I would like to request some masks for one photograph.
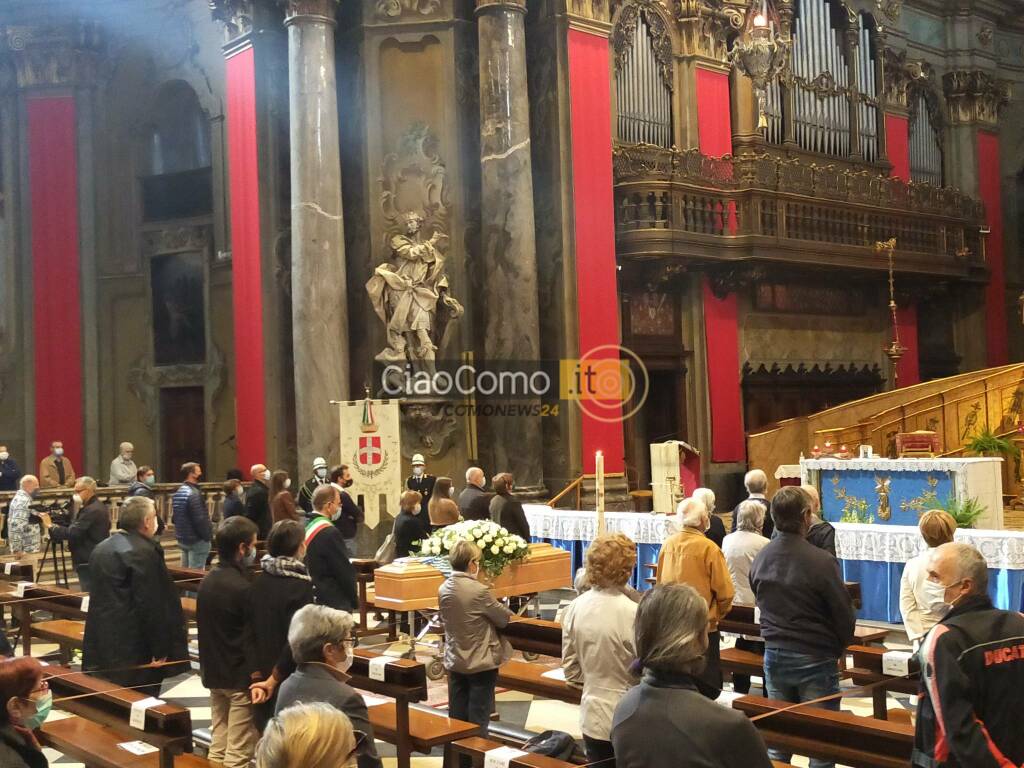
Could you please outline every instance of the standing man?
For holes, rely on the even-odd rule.
[[[208,758],[211,763],[228,768],[248,768],[253,757],[257,738],[249,690],[256,667],[255,645],[249,618],[250,583],[246,572],[256,559],[257,526],[246,517],[232,516],[219,525],[216,537],[218,564],[200,583],[197,601],[197,618],[201,681],[211,694],[212,735]]]
[[[51,445],[51,454],[43,458],[40,463],[39,474],[40,488],[47,489],[65,487],[72,487],[76,476],[70,460],[65,457],[62,441],[53,441]]]
[[[11,501],[7,511],[8,527],[8,544],[11,553],[18,559],[25,553],[37,555],[41,552],[40,525],[30,520],[30,506],[33,500],[38,494],[39,483],[36,477],[32,475],[26,475],[21,478],[18,491]]]
[[[249,469],[253,481],[245,493],[245,516],[257,526],[259,539],[265,541],[273,522],[270,508],[269,491],[270,471],[264,464],[255,464]]]
[[[774,523],[770,510],[770,503],[765,494],[768,482],[766,474],[761,469],[755,469],[747,472],[744,478],[744,485],[748,494],[748,499],[757,501],[765,508],[765,515],[762,535],[769,539],[773,538]],[[737,529],[738,504],[732,514],[732,531]]]
[[[412,475],[407,479],[406,484],[407,489],[419,492],[423,498],[421,502],[423,509],[427,509],[436,481],[436,477],[425,472],[425,462],[422,454],[417,453],[412,456]]]
[[[202,473],[202,467],[196,462],[189,462],[181,466],[184,483],[177,489],[172,498],[172,519],[174,524],[176,540],[181,551],[182,566],[186,568],[205,569],[211,548],[212,528],[209,514],[198,483]]]
[[[722,676],[720,658],[720,635],[718,623],[728,612],[732,604],[734,591],[725,558],[720,548],[705,535],[710,525],[710,515],[704,503],[696,498],[688,498],[679,503],[677,514],[682,530],[666,539],[659,554],[657,576],[657,584],[680,583],[691,585],[708,603],[708,647],[705,653],[706,661],[705,669],[699,677],[710,689],[702,692],[714,699],[722,690]]]
[[[119,447],[119,455],[112,460],[110,465],[109,482],[110,486],[129,485],[136,481],[137,467],[133,460],[134,446],[129,442],[122,442]]]
[[[307,516],[311,515],[313,510],[312,503],[313,494],[318,487],[328,483],[328,465],[326,459],[322,457],[316,457],[313,462],[313,476],[306,481],[300,490],[298,498],[299,505],[305,512]]]
[[[1024,764],[1024,731],[1020,726],[1019,704],[1024,686],[1024,656],[1021,652],[1021,639],[1024,635],[1024,617],[1019,612],[996,609],[987,593],[989,567],[981,554],[968,544],[953,542],[936,547],[929,558],[925,587],[936,605],[941,606],[946,615],[927,633],[920,649],[922,692],[919,700],[912,765],[930,768],[999,768]]]
[[[317,602],[341,610],[352,612],[358,610],[359,605],[356,586],[356,573],[349,559],[345,541],[340,531],[332,522],[337,520],[341,513],[340,493],[334,485],[326,485],[317,489],[313,497],[314,516],[306,526],[305,533],[306,556],[305,562],[316,591]]]
[[[483,470],[478,467],[470,467],[466,472],[466,485],[460,494],[458,500],[459,511],[462,517],[467,520],[474,520],[489,519],[489,507],[491,496],[485,489],[485,476]]]
[[[18,489],[18,483],[21,477],[21,471],[17,463],[10,456],[7,446],[0,444],[0,491],[14,491]]]
[[[839,660],[854,637],[855,617],[852,602],[842,579],[837,559],[808,542],[805,537],[812,520],[810,497],[798,486],[780,488],[773,498],[770,507],[775,520],[777,535],[756,556],[751,566],[749,579],[760,614],[761,635],[765,642],[764,668],[766,693],[769,698],[797,703],[839,693]],[[789,762],[791,755],[777,750],[768,750],[773,761]],[[810,768],[830,768],[835,763],[811,758]],[[839,699],[833,699],[820,706],[839,710]]]
[[[356,552],[356,537],[359,524],[363,522],[365,518],[363,510],[356,504],[346,489],[352,486],[353,482],[350,471],[347,465],[342,464],[332,470],[330,476],[331,484],[339,491],[341,507],[341,512],[335,523],[345,540],[347,551],[350,557],[354,557]]]
[[[89,562],[94,549],[110,536],[111,518],[107,505],[100,500],[96,493],[97,484],[95,480],[87,475],[76,480],[74,488],[74,501],[78,512],[69,526],[54,525],[49,513],[40,513],[39,517],[43,527],[53,541],[67,541],[71,551],[72,561],[82,591],[91,592],[93,583]]]
[[[180,595],[166,568],[163,549],[154,539],[157,528],[156,508],[152,500],[142,496],[134,496],[125,500],[119,512],[118,530],[95,548],[89,562],[93,582],[85,625],[83,651],[83,671],[97,675],[122,686],[150,686],[142,692],[155,696],[159,696],[161,680],[180,673],[182,667],[164,666],[153,668],[137,668],[155,662],[188,662],[187,632],[181,608]]]

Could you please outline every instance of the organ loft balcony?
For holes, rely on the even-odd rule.
[[[768,151],[713,159],[694,150],[681,151],[644,144],[618,143],[614,150],[617,253],[620,261],[691,260],[713,263],[751,260],[783,262],[852,269],[886,270],[886,254],[876,252],[874,243],[896,237],[898,271],[972,281],[986,281],[984,210],[982,203],[954,189],[888,177],[875,169],[828,162],[828,158],[788,157]]]

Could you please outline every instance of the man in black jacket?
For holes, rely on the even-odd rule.
[[[308,479],[303,485],[299,492],[298,499],[299,506],[303,509],[308,517],[313,513],[312,498],[313,494],[317,488],[328,483],[328,464],[325,458],[321,457],[315,457],[313,463],[313,476]]]
[[[352,486],[353,482],[350,471],[347,465],[342,464],[331,470],[330,481],[339,492],[341,508],[340,514],[334,522],[345,540],[347,552],[350,557],[354,557],[356,552],[356,537],[359,525],[365,518],[364,512],[354,501],[346,489]]]
[[[18,483],[22,476],[22,473],[17,463],[10,456],[7,446],[0,444],[0,491],[18,491]]]
[[[91,592],[93,584],[90,571],[89,560],[95,547],[110,536],[111,521],[109,509],[96,495],[97,482],[89,476],[81,476],[74,483],[74,500],[79,507],[78,511],[70,525],[54,525],[49,513],[40,513],[39,518],[44,528],[54,542],[67,541],[70,547],[72,560],[82,591]]]
[[[259,540],[265,540],[272,525],[272,517],[270,506],[268,482],[271,474],[265,465],[261,464],[251,466],[250,472],[253,481],[247,490],[245,496],[245,516],[257,526]]]
[[[316,516],[306,525],[306,553],[305,562],[316,591],[317,602],[341,610],[352,612],[358,610],[359,605],[356,586],[356,573],[349,559],[344,539],[341,533],[333,523],[341,513],[340,494],[334,485],[319,487],[313,497],[313,505]]]
[[[839,692],[838,661],[853,638],[855,619],[852,603],[841,576],[838,562],[833,556],[809,543],[805,538],[812,519],[810,498],[800,487],[781,488],[772,499],[771,510],[778,533],[758,554],[751,565],[749,580],[760,612],[761,635],[765,642],[765,686],[768,697],[782,701],[798,702],[812,700]],[[768,750],[773,760],[789,762],[791,755],[777,750]],[[835,764],[830,761],[810,759],[810,768],[827,768]],[[839,699],[834,699],[821,706],[839,710]]]
[[[967,544],[954,542],[937,547],[928,562],[925,586],[934,604],[948,613],[925,637],[919,653],[922,670],[912,765],[927,768],[999,768],[1024,765],[1024,729],[1020,728],[1021,693],[1024,689],[1024,617],[1019,612],[996,609],[987,593],[988,577],[987,562],[977,550]]]
[[[420,493],[422,497],[422,508],[426,511],[429,507],[429,502],[433,492],[437,477],[426,473],[424,457],[418,453],[413,455],[411,460],[412,468],[412,475],[406,479],[406,488]]]
[[[212,736],[208,757],[211,762],[229,768],[247,768],[253,756],[257,739],[249,691],[256,669],[256,656],[251,624],[249,618],[250,584],[247,574],[248,568],[255,560],[257,533],[256,525],[246,517],[232,516],[219,525],[216,536],[216,546],[219,557],[218,565],[201,581],[197,601],[197,617],[201,681],[211,694]]]
[[[153,538],[158,525],[154,502],[144,496],[126,498],[120,510],[118,522],[119,530],[94,548],[89,563],[93,582],[84,633],[83,652],[83,669],[122,686],[151,686],[142,692],[155,696],[159,695],[161,680],[181,672],[181,667],[172,665],[145,669],[134,668],[154,662],[188,662],[187,634],[181,608],[180,595],[166,568],[163,549]]]

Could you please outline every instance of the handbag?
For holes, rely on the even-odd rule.
[[[374,558],[377,563],[381,565],[386,565],[392,563],[396,558],[396,543],[394,529],[394,525],[392,531],[388,534],[376,552]]]

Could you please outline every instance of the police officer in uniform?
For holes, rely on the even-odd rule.
[[[422,454],[417,453],[412,456],[412,475],[407,479],[406,484],[407,489],[419,492],[422,496],[421,506],[425,511],[428,507],[429,503],[436,481],[436,477],[426,473],[425,462]]]

